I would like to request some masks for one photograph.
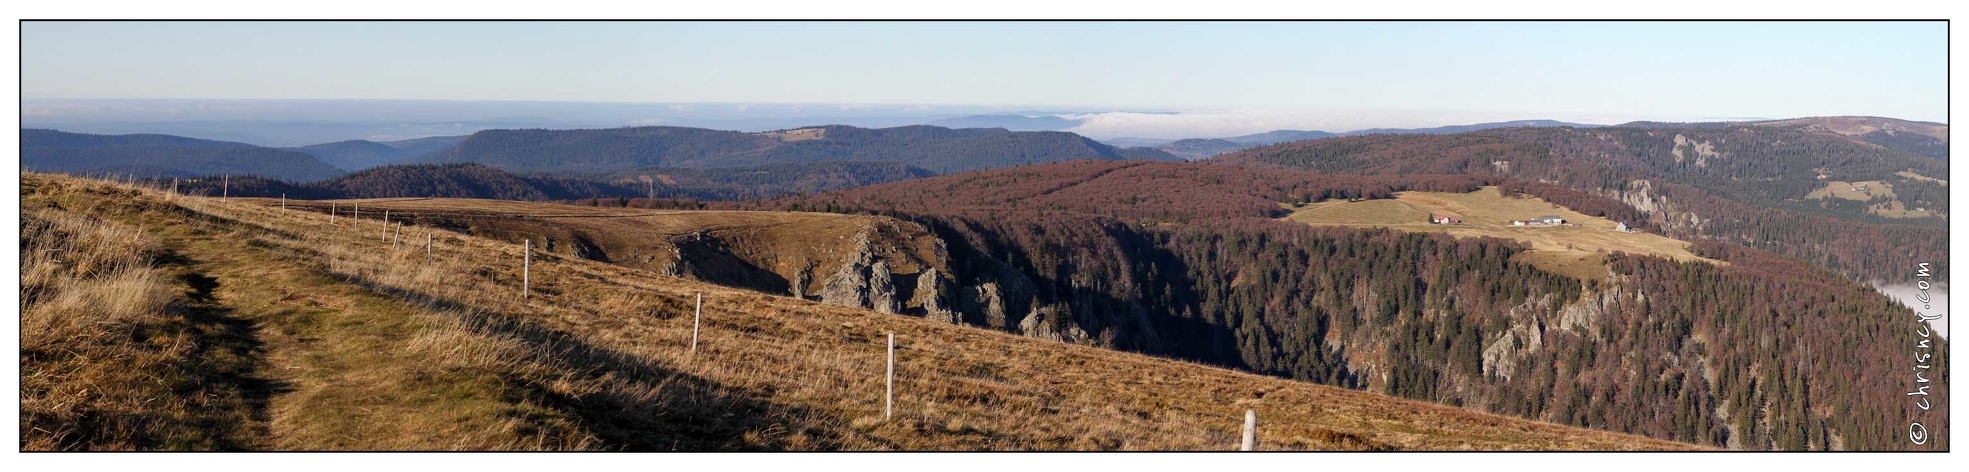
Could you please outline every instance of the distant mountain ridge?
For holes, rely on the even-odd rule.
[[[129,174],[141,177],[191,177],[203,175],[255,175],[300,181],[320,180],[340,175],[344,172],[303,152],[254,146],[250,144],[150,134],[122,135],[96,135],[40,129],[21,129],[21,164],[24,169],[90,175],[113,174]]]
[[[340,169],[351,172],[381,166],[406,162],[417,157],[450,148],[468,136],[440,136],[394,141],[351,140],[298,147],[292,150],[304,152]]]
[[[1082,159],[1120,160],[1125,159],[1178,160],[1176,156],[1150,149],[1120,149],[1071,133],[1048,131],[1009,131],[999,128],[954,129],[923,125],[873,129],[834,125],[755,133],[679,127],[647,127],[569,130],[488,130],[471,135],[452,148],[418,159],[426,163],[474,162],[513,171],[570,172],[608,172],[645,167],[714,168],[809,162],[895,162],[943,173]]]
[[[425,198],[474,198],[503,200],[544,201],[607,198],[652,198],[706,200],[732,200],[766,198],[828,191],[935,176],[933,172],[897,163],[821,162],[706,169],[646,168],[626,170],[604,175],[555,175],[515,173],[475,163],[428,164],[404,164],[376,167],[325,180],[306,182],[238,175],[225,180],[215,175],[168,181],[157,179],[157,184],[177,186],[185,194],[217,195],[223,193],[238,197],[282,197],[308,199],[420,197]]]
[[[1518,127],[1564,127],[1587,128],[1604,126],[1542,119],[1538,120],[1522,120],[1424,128],[1373,128],[1337,133],[1322,131],[1282,130],[1223,138],[1192,138],[1157,143],[1150,146],[1189,160],[1198,160],[1247,149],[1287,142],[1350,136],[1381,134],[1453,134],[1499,128]],[[1155,141],[1136,138],[1120,138],[1107,141],[1112,144],[1123,143],[1147,144]]]

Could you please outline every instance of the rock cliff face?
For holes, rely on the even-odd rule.
[[[1692,211],[1685,210],[1655,190],[1653,183],[1648,180],[1637,179],[1628,183],[1624,190],[1607,190],[1602,195],[1618,200],[1640,211],[1659,227],[1666,229],[1684,230],[1699,232],[1703,230],[1706,220]]]
[[[839,266],[833,274],[822,281],[822,285],[818,292],[821,302],[841,306],[863,308],[870,307],[871,282],[869,271],[873,258],[867,231],[856,234],[856,239],[849,253],[840,255]]]
[[[951,309],[948,300],[951,294],[947,283],[940,272],[933,268],[924,271],[918,276],[914,298],[911,303],[922,307],[924,317],[931,320],[952,324],[961,324],[964,320],[957,312]]]

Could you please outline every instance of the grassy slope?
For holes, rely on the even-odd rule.
[[[884,217],[802,212],[708,211],[653,210],[475,199],[427,198],[391,198],[292,202],[289,207],[324,213],[337,208],[345,218],[357,204],[366,218],[377,218],[390,211],[391,221],[407,221],[445,227],[468,228],[475,234],[515,243],[532,236],[538,250],[570,255],[577,251],[565,242],[576,239],[593,247],[594,257],[629,267],[669,273],[678,246],[703,237],[718,239],[718,246],[743,264],[716,266],[699,251],[691,263],[730,280],[732,272],[764,271],[789,281],[804,270],[810,277],[804,293],[817,293],[824,278],[836,272],[848,253],[856,249],[856,235],[865,232],[873,236],[875,253],[896,275],[911,276],[933,267],[948,274],[933,235],[919,225]],[[542,236],[555,246],[542,249]],[[772,291],[787,293],[786,287],[774,285]],[[381,231],[374,223],[367,228]]]
[[[180,257],[186,270],[211,276],[214,303],[230,317],[250,323],[260,365],[249,375],[276,386],[263,406],[251,406],[232,425],[261,434],[243,447],[285,449],[1226,449],[1234,447],[1243,409],[1258,410],[1261,449],[1683,449],[1691,446],[1619,434],[1571,428],[1124,353],[1087,348],[729,289],[603,264],[536,254],[531,299],[519,299],[520,249],[512,244],[438,231],[435,262],[425,263],[421,248],[380,241],[373,231],[354,231],[346,217],[331,227],[325,214],[280,211],[255,201],[180,197],[169,203],[157,192],[135,192],[63,177],[30,175],[23,178],[24,202],[54,203],[141,227]],[[898,338],[896,418],[882,420],[882,344],[887,332]],[[690,296],[702,292],[706,313],[699,351],[691,354]],[[423,240],[419,229],[406,232],[405,240]]]
[[[1461,237],[1495,237],[1523,241],[1533,248],[1520,256],[1542,269],[1579,278],[1597,278],[1608,274],[1601,254],[1619,251],[1660,256],[1680,260],[1707,260],[1690,253],[1686,242],[1647,233],[1625,233],[1613,231],[1617,222],[1576,212],[1530,196],[1515,198],[1503,197],[1495,186],[1468,193],[1421,192],[1400,192],[1393,200],[1331,201],[1310,205],[1297,210],[1285,219],[1316,225],[1387,227],[1407,231],[1445,233]],[[1510,221],[1544,216],[1557,215],[1578,226],[1554,227],[1513,227]],[[1459,217],[1465,223],[1456,225],[1438,225],[1427,223],[1431,214],[1445,214]]]

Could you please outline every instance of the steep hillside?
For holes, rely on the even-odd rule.
[[[514,171],[604,172],[647,167],[708,168],[839,161],[894,162],[942,173],[1067,160],[1149,158],[1175,160],[1174,156],[1148,151],[1124,151],[1067,132],[1011,132],[996,128],[952,129],[928,126],[869,129],[846,126],[825,126],[763,133],[745,133],[690,128],[654,127],[580,130],[490,130],[476,133],[455,147],[429,158],[441,162],[474,162]]]
[[[1213,162],[1250,166],[1293,168],[1348,174],[1395,174],[1428,173],[1493,175],[1545,182],[1621,200],[1675,237],[1719,239],[1793,256],[1864,279],[1902,279],[1915,261],[1941,261],[1948,210],[1945,186],[1932,177],[1947,173],[1947,162],[1875,145],[1808,125],[1721,124],[1672,128],[1661,125],[1583,129],[1553,128],[1507,128],[1451,135],[1376,135],[1288,143],[1218,156]],[[1857,202],[1815,194],[1832,181],[1880,181],[1894,185],[1894,196]],[[1930,210],[1917,215],[1892,212],[1893,208]]]
[[[139,241],[170,257],[131,261],[181,274],[144,283],[161,295],[186,294],[194,310],[176,334],[143,327],[144,338],[80,336],[34,323],[23,327],[23,449],[513,450],[518,449],[649,450],[1225,450],[1234,448],[1243,411],[1256,410],[1260,450],[1687,449],[1683,444],[1546,424],[1150,357],[1026,339],[959,326],[719,287],[544,251],[532,255],[529,296],[522,297],[522,248],[508,242],[412,224],[398,241],[380,238],[383,227],[372,215],[358,220],[278,207],[278,201],[184,197],[71,178],[29,174],[22,180],[24,209],[62,228],[91,217],[126,232],[142,227],[143,237],[114,236],[97,244]],[[883,417],[883,348],[889,333],[897,340],[894,418]],[[24,314],[88,307],[24,292]],[[65,230],[31,232],[23,251],[63,244]],[[159,380],[95,383],[86,391],[77,372]],[[100,355],[113,349],[162,351],[161,362]],[[704,299],[702,324],[693,321],[695,295]],[[88,280],[58,272],[35,280]],[[455,202],[465,208],[504,203]]]
[[[1163,355],[1500,413],[1719,446],[1750,449],[1900,449],[1908,446],[1889,419],[1924,414],[1902,401],[1903,347],[1920,343],[1912,312],[1863,285],[1792,259],[1713,240],[1695,240],[1680,260],[1642,255],[1645,248],[1609,251],[1601,275],[1542,270],[1531,245],[1515,241],[1336,227],[1315,228],[1273,219],[1328,200],[1387,199],[1409,191],[1468,193],[1486,184],[1531,195],[1584,215],[1631,222],[1641,213],[1618,200],[1546,184],[1483,176],[1379,176],[1333,175],[1209,164],[1079,161],[936,177],[753,204],[757,208],[897,215],[926,226],[945,242],[951,256],[958,321],[1028,336]],[[1796,349],[1795,342],[1836,343],[1841,349]]]
[[[305,153],[254,146],[242,143],[203,140],[163,135],[96,135],[34,129],[21,129],[21,166],[28,170],[90,175],[126,175],[138,177],[193,177],[203,175],[253,175],[300,181],[320,180],[340,175],[341,171]]]

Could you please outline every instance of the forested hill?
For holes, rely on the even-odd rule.
[[[1543,181],[1620,200],[1647,214],[1654,223],[1676,236],[1716,238],[1804,259],[1864,279],[1896,280],[1907,277],[1914,262],[1939,262],[1945,257],[1948,205],[1945,188],[1948,162],[1878,145],[1819,124],[1773,122],[1671,126],[1660,124],[1587,129],[1559,128],[1505,128],[1450,135],[1374,135],[1294,142],[1230,153],[1211,160],[1218,163],[1354,174],[1432,173],[1493,175]]]
[[[1948,124],[1863,116],[1831,116],[1759,121],[1687,123],[1635,122],[1619,125],[1623,127],[1654,128],[1723,128],[1748,125],[1771,127],[1798,127],[1822,134],[1844,136],[1856,141],[1898,150],[1921,156],[1947,160]]]
[[[1146,149],[1121,150],[1068,132],[1014,132],[993,128],[954,129],[926,126],[869,129],[846,126],[824,126],[763,133],[752,133],[676,127],[648,127],[571,130],[488,130],[473,134],[453,148],[433,154],[424,160],[435,162],[474,162],[513,171],[602,172],[648,167],[709,168],[809,162],[855,161],[900,163],[942,173],[1081,159],[1177,159],[1167,153]]]
[[[254,146],[249,144],[150,134],[116,135],[96,135],[37,129],[21,129],[21,165],[25,170],[59,172],[88,175],[133,175],[139,177],[167,176],[186,177],[211,174],[254,175],[300,181],[319,180],[339,175],[343,172],[305,153]]]
[[[776,197],[800,193],[811,193],[932,176],[928,171],[894,163],[824,162],[708,169],[645,168],[600,176],[518,174],[474,163],[379,166],[328,180],[301,182],[233,175],[228,184],[221,176],[157,181],[162,186],[176,185],[185,194],[218,195],[222,193],[243,197],[286,197],[305,199],[421,197],[541,201],[587,199],[663,198],[672,199],[727,200]]]
[[[1619,254],[1606,255],[1613,274],[1586,282],[1542,271],[1517,258],[1526,246],[1496,239],[1308,226],[1276,219],[1284,205],[1337,198],[1382,198],[1403,190],[1466,191],[1485,184],[1514,188],[1571,206],[1627,212],[1617,200],[1554,186],[1494,176],[1357,176],[1205,164],[1079,161],[950,175],[742,205],[762,209],[886,214],[923,223],[949,245],[951,280],[926,316],[1060,341],[1138,351],[1542,420],[1741,449],[1896,449],[1907,447],[1898,422],[1918,412],[1903,399],[1906,349],[1919,343],[1912,312],[1864,286],[1792,259],[1722,242],[1704,241],[1691,250],[1728,266]]]
[[[236,197],[285,197],[295,199],[385,198],[404,197],[469,198],[534,201],[643,195],[641,190],[594,181],[560,177],[519,175],[476,164],[449,164],[445,165],[406,165],[378,167],[326,180],[300,183],[276,179],[234,176],[227,182],[214,175],[193,179],[161,180],[155,183],[167,187],[175,184],[181,193],[196,195],[219,195],[223,193]]]
[[[312,155],[325,162],[347,171],[356,171],[381,166],[407,162],[416,157],[450,148],[463,140],[466,136],[440,136],[397,141],[380,142],[364,140],[353,140],[305,146],[293,149]]]

